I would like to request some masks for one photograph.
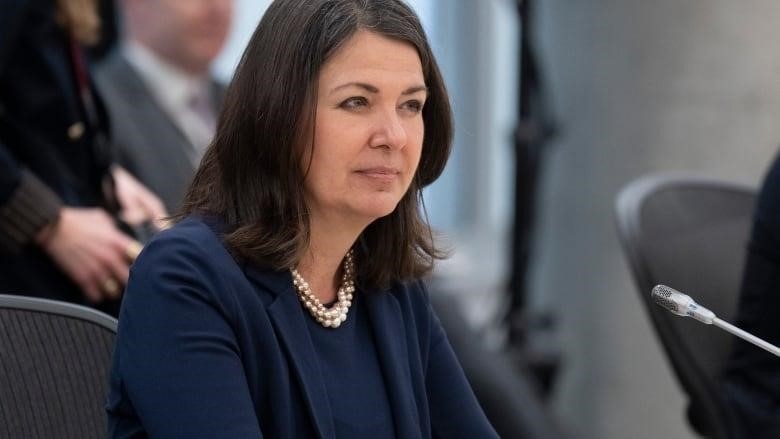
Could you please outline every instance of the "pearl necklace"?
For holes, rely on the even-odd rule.
[[[326,308],[310,289],[309,285],[295,268],[291,269],[293,279],[293,283],[297,291],[298,296],[304,306],[315,320],[325,327],[337,328],[346,320],[348,311],[352,303],[354,288],[354,266],[353,251],[351,248],[346,255],[343,264],[342,282],[337,292],[337,301],[332,307]]]

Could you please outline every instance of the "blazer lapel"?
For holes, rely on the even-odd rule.
[[[408,348],[404,331],[405,326],[400,307],[394,296],[387,292],[372,291],[364,295],[366,301],[379,359],[384,376],[389,400],[393,415],[396,437],[411,438],[421,438],[421,429],[417,405],[413,391],[409,367]]]
[[[250,268],[246,271],[250,278],[263,284],[268,291],[279,291],[278,295],[270,304],[267,309],[271,320],[277,330],[277,335],[281,344],[290,357],[290,362],[301,386],[304,399],[319,437],[328,439],[335,438],[335,429],[330,404],[321,370],[316,355],[312,340],[306,327],[305,316],[292,286],[292,278],[286,283],[287,277],[282,280],[281,285],[269,285],[269,277],[267,271],[261,274]],[[277,284],[278,279],[274,279],[271,283]],[[283,276],[272,276],[278,278]]]

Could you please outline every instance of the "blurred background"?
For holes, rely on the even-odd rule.
[[[455,151],[445,175],[426,191],[426,207],[432,222],[453,249],[453,257],[437,269],[436,284],[456,301],[489,349],[500,350],[517,340],[532,357],[539,353],[551,379],[545,403],[563,428],[576,438],[694,438],[684,416],[685,400],[648,321],[618,242],[614,226],[613,205],[617,191],[639,176],[658,171],[683,171],[757,186],[780,141],[780,54],[770,43],[780,37],[780,2],[765,0],[743,3],[724,0],[673,1],[605,0],[578,1],[462,0],[409,0],[421,16],[448,85],[456,117]],[[242,50],[269,0],[237,0],[230,38],[215,66],[215,75],[228,82]]]

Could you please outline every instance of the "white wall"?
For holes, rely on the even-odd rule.
[[[237,64],[252,34],[264,12],[271,0],[234,0],[234,16],[231,31],[225,46],[218,58],[215,61],[214,70],[216,77],[226,82],[230,80]]]
[[[689,1],[593,0],[581,2],[547,0],[537,1],[541,52],[562,134],[550,148],[544,180],[533,287],[539,305],[559,313],[560,337],[566,358],[556,397],[557,412],[585,439],[614,439],[695,438],[685,422],[685,400],[646,315],[616,237],[613,214],[614,198],[621,187],[642,174],[661,171],[684,171],[757,185],[780,141],[780,51],[775,43],[780,37],[780,3],[773,0],[758,0],[745,3],[726,0]]]

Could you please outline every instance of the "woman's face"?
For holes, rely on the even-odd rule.
[[[319,77],[314,137],[311,145],[314,151],[306,150],[304,156],[304,170],[309,169],[305,181],[306,200],[313,220],[323,221],[327,224],[339,224],[345,221],[368,223],[392,212],[409,187],[420,160],[424,131],[422,110],[427,94],[420,58],[412,45],[365,31],[359,31],[325,63]]]

